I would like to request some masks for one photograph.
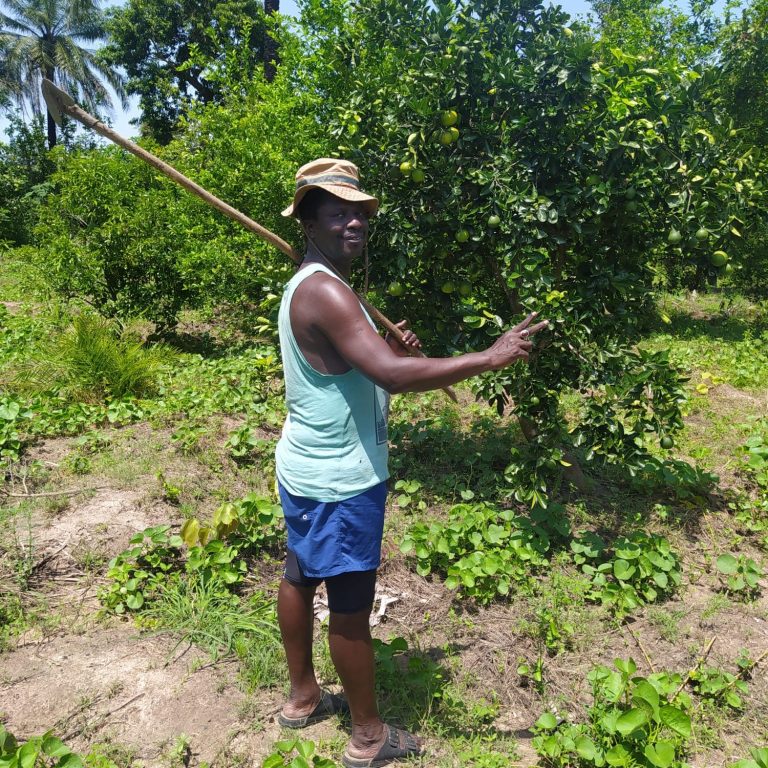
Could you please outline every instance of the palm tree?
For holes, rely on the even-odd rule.
[[[48,78],[88,108],[111,107],[112,101],[103,81],[110,85],[125,109],[128,102],[121,75],[115,70],[101,63],[97,57],[94,49],[84,46],[105,39],[104,14],[98,4],[99,0],[0,0],[0,49],[3,53],[5,76],[11,83],[11,93],[20,104],[30,104],[35,114],[44,110],[40,87],[42,77]],[[49,148],[56,144],[56,126],[49,112],[47,118],[47,135]]]
[[[276,73],[276,67],[279,62],[278,46],[276,41],[270,32],[268,25],[264,33],[264,64],[265,78],[267,82],[272,82]],[[279,0],[264,0],[264,11],[267,16],[275,14],[279,12]]]

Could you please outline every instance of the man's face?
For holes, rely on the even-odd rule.
[[[361,203],[344,200],[328,194],[317,208],[317,218],[305,221],[304,225],[307,233],[325,255],[343,260],[348,263],[362,254],[368,235],[368,216],[365,208]]]

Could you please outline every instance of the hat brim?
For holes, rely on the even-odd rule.
[[[282,211],[282,216],[289,217],[296,217],[296,213],[299,205],[304,196],[312,189],[322,189],[339,198],[344,200],[364,203],[369,217],[375,216],[378,210],[379,204],[378,199],[361,191],[348,186],[324,183],[319,184],[308,184],[296,191],[292,204]]]

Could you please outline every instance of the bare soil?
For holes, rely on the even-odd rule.
[[[84,753],[94,744],[114,745],[124,751],[118,765],[160,768],[176,765],[173,753],[179,743],[190,745],[181,758],[183,765],[222,768],[241,765],[258,766],[283,733],[275,721],[282,694],[281,690],[246,692],[235,659],[212,662],[205,654],[170,637],[139,632],[130,620],[101,618],[95,596],[109,558],[126,548],[132,534],[159,523],[180,523],[179,511],[161,498],[154,474],[137,475],[133,483],[104,477],[63,475],[49,478],[47,486],[99,488],[91,492],[73,495],[53,509],[41,504],[29,515],[33,558],[27,599],[49,611],[49,618],[33,624],[0,659],[0,719],[16,737],[27,738],[52,728],[75,749]],[[754,659],[768,651],[768,582],[763,578],[761,595],[751,603],[723,597],[713,561],[730,546],[766,565],[764,554],[745,540],[736,541],[731,519],[722,505],[700,514],[692,531],[681,528],[678,544],[684,551],[686,582],[677,598],[661,605],[646,607],[624,624],[614,622],[597,606],[571,606],[576,632],[575,646],[558,655],[544,655],[544,681],[539,691],[517,673],[519,661],[533,662],[543,650],[530,629],[532,617],[523,599],[479,609],[456,600],[438,581],[419,578],[408,567],[397,546],[397,532],[389,532],[379,583],[380,592],[399,598],[389,605],[373,631],[378,638],[406,637],[410,648],[433,659],[447,677],[464,685],[469,701],[496,700],[499,709],[490,733],[517,740],[517,766],[536,766],[529,728],[546,708],[564,717],[581,718],[591,698],[586,676],[593,665],[633,656],[640,674],[662,671],[688,673],[714,637],[706,665],[734,672],[736,657],[744,650]],[[764,659],[751,678],[744,713],[706,712],[699,717],[690,762],[696,768],[715,768],[747,756],[749,746],[768,743],[768,660]],[[185,481],[189,494],[219,479],[211,467],[161,449],[154,467],[172,467],[165,474]],[[342,726],[331,720],[301,734],[324,744],[337,758],[348,736]],[[432,736],[420,765],[460,765],[444,740]],[[57,468],[73,448],[73,441],[57,440],[37,446],[35,457]],[[1,583],[11,585],[13,580],[0,561]],[[234,478],[230,487],[239,489],[243,479]]]

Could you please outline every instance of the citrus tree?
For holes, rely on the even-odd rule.
[[[707,197],[697,193],[707,182],[693,156],[718,143],[694,115],[698,75],[669,60],[661,69],[619,49],[599,50],[590,31],[571,22],[563,11],[527,0],[511,3],[494,0],[363,0],[344,16],[345,3],[339,3],[329,26],[327,5],[308,4],[305,15],[314,53],[334,76],[328,88],[339,104],[335,123],[341,151],[359,161],[367,187],[381,194],[382,206],[371,243],[372,278],[381,294],[392,294],[390,312],[410,316],[428,337],[432,355],[488,345],[501,329],[533,309],[552,322],[552,331],[540,337],[529,365],[482,377],[477,392],[500,409],[513,408],[529,441],[529,449],[512,462],[506,472],[520,499],[542,504],[559,464],[572,464],[573,447],[581,447],[586,458],[620,463],[632,473],[647,464],[651,445],[669,447],[680,424],[681,380],[662,353],[650,354],[634,347],[640,320],[650,310],[654,254],[685,246],[698,253],[705,228],[707,247],[716,250],[727,220],[708,214]],[[564,396],[573,391],[583,393],[577,413],[565,413]],[[729,212],[732,217],[742,201],[735,192]]]

